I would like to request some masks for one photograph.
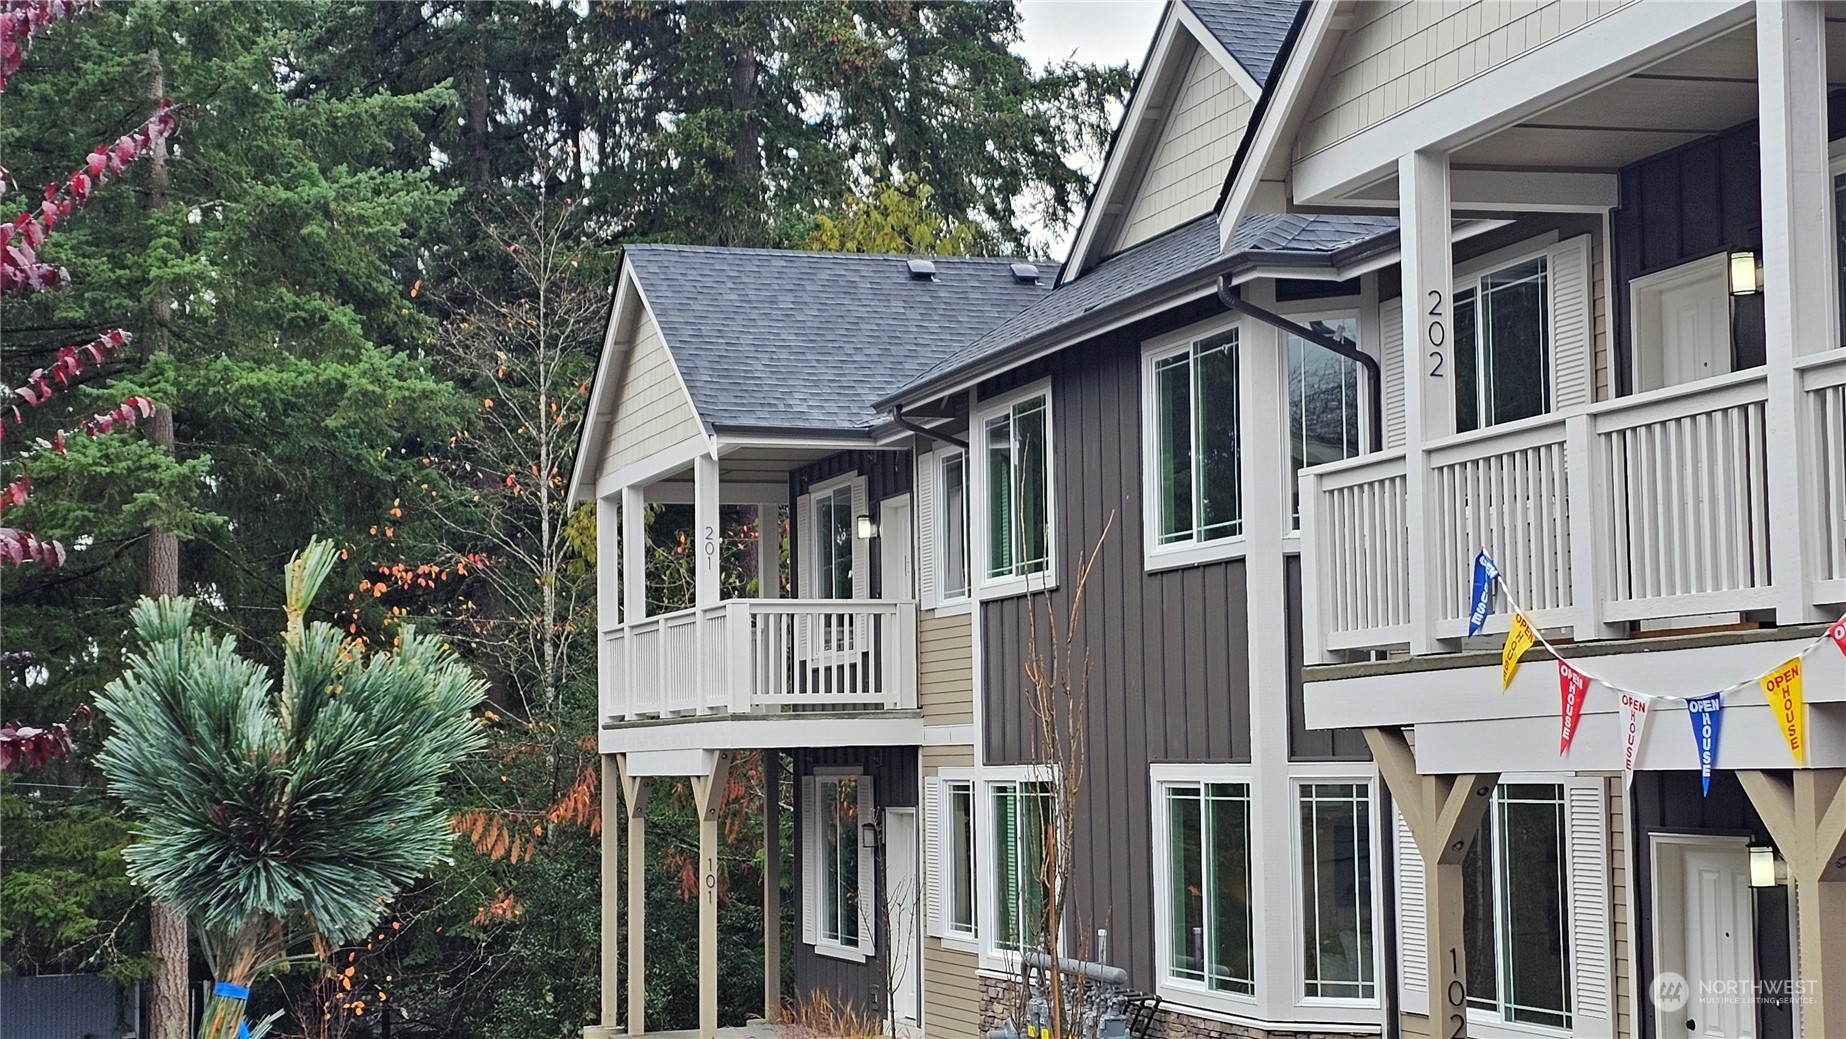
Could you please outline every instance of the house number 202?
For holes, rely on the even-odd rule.
[[[1431,360],[1431,367],[1429,373],[1430,377],[1444,377],[1443,367],[1445,358],[1443,348],[1446,344],[1446,326],[1443,315],[1443,292],[1431,289],[1427,293],[1431,300],[1431,304],[1427,312],[1426,336],[1429,347],[1428,355]]]

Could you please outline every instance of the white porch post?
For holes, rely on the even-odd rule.
[[[1793,363],[1803,356],[1839,346],[1834,283],[1837,277],[1828,154],[1825,19],[1820,3],[1759,0],[1756,5],[1760,131],[1763,285],[1766,320],[1767,401],[1765,429],[1769,501],[1771,569],[1778,623],[1788,624],[1827,619],[1812,604],[1809,587],[1816,542],[1816,508],[1801,495],[1815,461],[1813,447],[1801,433],[1805,402]]]
[[[1427,473],[1424,443],[1454,432],[1451,217],[1450,208],[1449,159],[1447,153],[1415,152],[1399,160],[1399,190],[1403,316],[1406,472],[1411,652],[1424,655],[1436,650],[1434,582],[1464,579],[1445,570],[1451,561],[1433,558],[1429,540]]]
[[[620,547],[622,572],[620,586],[626,623],[633,624],[646,618],[647,611],[646,566],[647,539],[644,489],[639,486],[623,487],[621,494],[621,528]]]
[[[780,598],[780,539],[779,506],[773,502],[764,502],[757,505],[757,518],[759,531],[758,560],[758,597],[766,599]]]
[[[719,571],[721,547],[719,476],[718,459],[709,453],[702,453],[694,459],[694,513],[696,554],[695,604],[700,607],[715,605],[720,599]]]

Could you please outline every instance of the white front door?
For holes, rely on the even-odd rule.
[[[1660,913],[1658,961],[1662,973],[1670,971],[1684,978],[1683,995],[1670,989],[1675,980],[1655,983],[1654,998],[1661,1039],[1755,1039],[1757,1029],[1754,986],[1755,922],[1747,846],[1743,842],[1691,842],[1656,845],[1657,909]]]
[[[880,547],[880,568],[883,599],[905,601],[915,598],[914,573],[914,554],[911,498],[907,495],[886,499],[880,503],[879,533]]]
[[[901,1032],[920,1036],[920,976],[921,940],[918,923],[920,901],[917,814],[915,808],[888,808],[885,813],[886,873],[885,895],[889,922],[888,954],[891,958],[893,1015]]]
[[[1638,372],[1638,389],[1645,390],[1681,385],[1729,373],[1732,368],[1732,337],[1727,255],[1719,254],[1632,281],[1631,293]]]

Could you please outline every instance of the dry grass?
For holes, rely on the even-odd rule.
[[[835,1003],[831,996],[821,991],[812,991],[804,998],[783,1011],[782,1023],[792,1026],[796,1035],[818,1039],[876,1039],[884,1034],[884,1024],[882,1016],[861,1010],[850,1002]]]

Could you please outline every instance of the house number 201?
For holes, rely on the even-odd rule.
[[[1443,367],[1445,358],[1443,348],[1446,344],[1446,327],[1443,317],[1443,292],[1431,289],[1427,294],[1431,299],[1431,304],[1427,312],[1426,336],[1429,347],[1428,355],[1431,360],[1431,367],[1429,373],[1430,377],[1444,377]]]
[[[1450,951],[1452,978],[1445,993],[1445,999],[1449,1008],[1448,1019],[1452,1026],[1452,1031],[1448,1033],[1447,1039],[1465,1039],[1467,1033],[1466,1026],[1467,991],[1461,976],[1458,949],[1451,947]]]
[[[717,540],[714,527],[707,525],[704,530],[702,541],[702,550],[706,556],[716,556],[718,549]]]

